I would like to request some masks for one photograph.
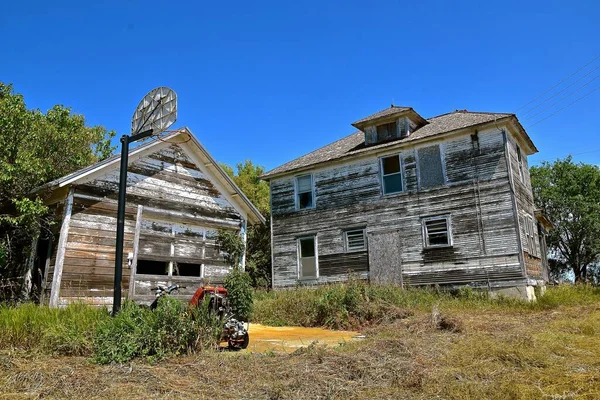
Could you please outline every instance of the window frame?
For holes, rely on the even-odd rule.
[[[383,196],[387,196],[405,193],[405,177],[404,171],[403,158],[400,153],[394,153],[396,154],[387,155],[379,157],[380,174],[380,178],[381,192]],[[399,175],[400,175],[401,186],[401,190],[393,192],[386,193],[384,179],[385,176]],[[389,158],[394,157],[398,157],[399,165],[399,172],[394,173],[390,174],[384,174],[384,169],[383,160]]]
[[[453,247],[454,243],[453,241],[452,226],[452,220],[451,215],[447,214],[439,215],[421,218],[422,236],[424,249],[429,249]],[[426,223],[427,221],[444,220],[446,221],[446,229],[448,240],[448,244],[441,244],[433,245],[429,244],[429,237]]]
[[[394,139],[398,137],[398,120],[396,120],[389,122],[380,124],[375,126],[376,134],[376,143],[381,143]],[[383,128],[385,125],[386,129],[385,129],[388,134],[388,136],[384,138],[380,138],[380,132],[379,128]],[[393,130],[388,129],[393,125]]]
[[[519,170],[519,174],[521,181],[524,181],[523,165],[523,161],[522,152],[519,145],[517,144],[515,144],[516,149],[517,161]]]
[[[366,232],[366,228],[362,227],[360,228],[350,228],[343,231],[344,245],[345,252],[348,253],[358,252],[365,251],[368,249],[367,237]],[[357,231],[361,231],[363,236],[363,244],[362,248],[359,248],[351,249],[349,245],[348,234],[348,233],[353,232],[359,232]]]
[[[308,235],[302,236],[296,238],[297,250],[297,279],[300,281],[311,281],[318,280],[319,276],[318,246],[318,239],[316,234],[312,235]],[[301,272],[302,268],[301,263],[301,240],[305,240],[307,239],[313,239],[314,250],[315,268],[315,276],[306,277],[302,276]]]
[[[307,174],[299,175],[295,176],[294,181],[295,203],[295,207],[296,211],[312,209],[316,208],[316,199],[315,190],[314,173],[309,173]],[[299,179],[310,175],[311,181],[311,189],[312,205],[309,207],[300,208],[299,195],[303,193],[308,193],[308,191],[299,192]]]

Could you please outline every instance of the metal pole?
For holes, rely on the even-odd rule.
[[[117,314],[121,307],[121,287],[122,275],[123,253],[124,229],[126,198],[127,170],[128,165],[129,143],[129,136],[123,135],[120,140],[122,148],[121,149],[120,172],[118,198],[117,224],[116,241],[115,266],[114,284],[113,315]]]
[[[126,202],[126,195],[127,173],[128,166],[129,144],[148,137],[154,132],[151,129],[131,136],[123,135],[120,140],[122,148],[121,149],[120,170],[118,200],[117,223],[116,241],[115,264],[114,285],[113,308],[113,315],[117,314],[121,307],[121,292],[122,272],[123,258],[124,236],[124,229]]]

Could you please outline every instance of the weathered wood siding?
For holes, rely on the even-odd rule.
[[[180,283],[190,287],[179,294],[190,297],[204,279],[218,283],[227,271],[222,255],[215,242],[217,230],[221,228],[239,230],[242,222],[242,217],[218,191],[208,175],[195,165],[180,147],[174,144],[165,147],[130,164],[128,171],[122,294],[133,293],[134,299],[151,300],[149,289],[158,283]],[[61,305],[77,299],[96,304],[111,303],[113,294],[118,178],[118,168],[74,187],[74,203],[69,230],[60,295]],[[168,276],[148,276],[133,274],[135,283],[130,293],[129,289],[131,272],[128,261],[132,262],[130,255],[134,253],[134,243],[136,225],[140,227],[137,259],[155,260],[176,264]],[[177,276],[176,262],[195,263],[202,265],[203,277]],[[138,222],[138,205],[143,207]],[[52,267],[47,282],[52,280]]]
[[[531,182],[527,157],[522,149],[520,150],[521,156],[521,166],[519,166],[518,144],[513,135],[508,134],[508,142],[509,156],[519,224],[520,239],[523,252],[523,258],[528,278],[536,279],[543,279],[542,256],[547,256],[542,254],[542,250],[539,239],[539,234],[537,221],[534,214],[535,206],[532,191]]]
[[[400,150],[403,169],[404,193],[382,196],[378,157],[365,158],[323,169],[313,171],[316,200],[315,209],[295,211],[294,177],[275,178],[271,183],[273,235],[273,255],[274,287],[294,285],[298,275],[296,238],[305,235],[317,234],[319,261],[344,254],[344,230],[355,227],[367,227],[369,264],[385,262],[387,265],[369,265],[370,271],[377,271],[377,276],[406,284],[448,284],[475,283],[494,287],[511,286],[524,279],[518,253],[511,189],[504,149],[504,137],[498,129],[479,132],[475,142],[469,134],[440,143],[445,166],[446,185],[424,190],[419,189],[419,174],[415,148]],[[424,250],[421,217],[450,215],[453,240],[453,247]],[[318,283],[345,279],[344,267],[338,263],[336,275],[319,276]],[[390,245],[399,246],[399,251],[389,250]],[[351,263],[346,263],[347,269],[353,269]]]

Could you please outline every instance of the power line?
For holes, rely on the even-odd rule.
[[[556,84],[546,91],[539,95],[529,102],[517,109],[515,112],[520,110],[524,108],[530,104],[534,102],[566,81],[586,67],[594,62],[600,58],[600,54],[592,60],[583,66],[578,69],[573,73]]]
[[[597,70],[600,69],[600,66],[597,66],[597,67],[590,71],[586,74],[580,78],[570,84],[564,88],[533,107],[526,111],[522,114],[520,115],[524,116],[528,114],[532,111],[548,101],[562,93],[586,77],[590,75]],[[596,79],[598,77],[594,77],[592,81]],[[577,90],[573,92],[574,94]]]
[[[531,116],[526,118],[527,119],[532,119],[538,115],[542,114],[542,113],[558,104],[559,103],[568,98],[591,83],[595,80],[599,78],[600,78],[600,75],[598,75],[593,78],[569,94],[563,97],[559,100],[553,103],[549,106],[543,109],[535,114]]]
[[[539,120],[528,126],[528,128],[529,128],[549,118],[563,110],[578,102],[579,101],[595,92],[595,91],[600,90],[600,86],[598,86],[583,96],[574,101],[559,109],[553,113],[540,120]]]

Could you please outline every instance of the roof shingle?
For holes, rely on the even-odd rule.
[[[464,128],[494,121],[513,116],[515,114],[501,113],[456,111],[451,113],[441,115],[427,119],[428,123],[411,133],[408,137],[375,145],[365,146],[364,132],[358,131],[337,141],[266,172],[262,177],[267,179],[273,176],[322,163],[356,155],[375,149],[390,147],[424,138],[430,137]],[[392,109],[390,108],[356,122],[355,124],[384,116],[380,114]]]

